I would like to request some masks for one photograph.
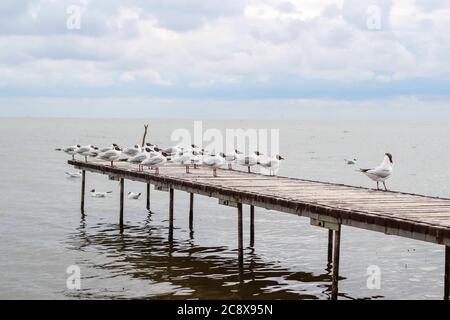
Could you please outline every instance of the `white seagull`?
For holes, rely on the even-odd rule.
[[[254,153],[248,156],[238,156],[237,159],[238,164],[245,166],[248,168],[248,172],[250,173],[251,171],[251,167],[257,164],[259,157],[263,154],[258,151],[255,151]]]
[[[81,172],[66,172],[66,175],[71,178],[80,178],[81,176]]]
[[[120,148],[117,146],[113,149],[100,154],[98,157],[103,160],[112,162],[111,163],[111,167],[115,167],[114,166],[113,162],[119,159],[120,158],[122,153]]]
[[[218,154],[220,155],[212,155],[208,156],[205,158],[203,158],[203,164],[209,167],[213,168],[213,176],[216,177],[217,177],[217,168],[220,168],[225,162],[224,156],[226,156],[222,153]]]
[[[128,195],[128,199],[137,200],[138,200],[141,195],[141,193],[137,193],[129,192]]]
[[[114,148],[118,147],[118,145],[114,143],[109,147],[105,147],[100,149],[99,150],[100,153],[104,153],[111,150],[116,149]]]
[[[155,174],[158,175],[159,175],[159,167],[163,165],[167,162],[166,154],[163,152],[164,153],[159,153],[159,154],[144,160],[141,164],[143,166],[149,167],[151,169],[155,169]]]
[[[258,164],[266,169],[268,169],[271,176],[273,176],[275,172],[279,167],[280,163],[281,160],[285,160],[286,159],[279,155],[276,155],[276,157],[264,159],[265,160],[260,160],[256,163]]]
[[[92,189],[90,193],[91,193],[91,197],[98,198],[103,198],[107,196],[107,194],[111,194],[112,192],[113,191],[103,192],[98,192],[94,189]]]
[[[380,165],[374,168],[370,169],[360,169],[360,172],[364,173],[366,175],[372,180],[377,182],[377,190],[379,190],[379,182],[383,182],[384,187],[387,192],[387,188],[385,182],[391,175],[393,171],[393,159],[391,154],[390,153],[386,153],[382,162]]]
[[[134,156],[128,159],[127,161],[134,164],[138,164],[138,171],[142,171],[143,168],[142,167],[141,163],[145,160],[150,157],[150,155],[151,149],[148,147],[146,147],[143,152],[141,152]]]
[[[189,170],[190,164],[192,164],[192,156],[193,156],[192,152],[184,151],[185,152],[181,152],[174,157],[174,161],[186,167],[186,173],[190,173]]]
[[[132,147],[126,148],[123,150],[123,154],[129,157],[133,157],[142,152],[142,148],[138,145],[137,144]]]
[[[233,151],[233,153],[227,154],[225,154],[224,158],[226,162],[228,165],[228,169],[232,170],[232,164],[236,163],[236,162],[238,158],[242,153],[236,149],[236,150]]]
[[[87,145],[78,148],[77,153],[85,157],[85,162],[87,162],[87,158],[94,150],[94,146],[92,145]]]
[[[78,152],[78,149],[82,146],[78,145],[73,145],[75,146],[70,146],[63,149],[61,150],[64,152],[72,156],[72,160],[75,160],[75,156]]]

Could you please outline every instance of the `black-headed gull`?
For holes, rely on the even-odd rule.
[[[87,162],[87,157],[92,153],[90,152],[94,151],[94,148],[96,148],[92,145],[87,145],[78,148],[77,153],[85,157],[85,162]]]
[[[116,147],[120,147],[116,144],[114,143],[109,147],[100,148],[99,151],[100,153],[104,153],[111,150],[115,149]]]
[[[190,173],[189,170],[189,168],[192,163],[192,156],[193,156],[192,152],[184,151],[185,152],[181,152],[174,157],[174,161],[186,167],[186,173]]]
[[[393,159],[391,154],[390,153],[386,153],[382,162],[380,165],[374,168],[368,169],[360,169],[360,171],[366,175],[372,180],[377,182],[377,190],[379,190],[379,182],[383,182],[384,187],[387,192],[387,188],[385,182],[391,175],[393,171]]]
[[[72,156],[72,160],[75,160],[75,156],[78,152],[78,149],[82,146],[78,144],[79,145],[70,146],[63,149],[61,150],[64,152]]]
[[[141,195],[141,193],[138,193],[128,192],[128,199],[137,200],[138,200]]]
[[[356,164],[357,160],[356,158],[352,159],[345,159],[343,160],[347,163],[345,164],[352,165]]]
[[[138,145],[137,144],[132,147],[125,148],[123,151],[123,154],[129,157],[133,157],[142,152],[142,148]]]
[[[98,157],[103,160],[112,162],[111,163],[111,167],[114,167],[114,161],[118,160],[121,157],[122,153],[120,148],[116,146],[113,150],[110,150],[100,154]]]
[[[217,177],[217,168],[219,168],[223,166],[225,162],[224,156],[226,156],[222,153],[221,153],[217,155],[210,155],[203,158],[203,163],[204,165],[212,168],[213,170],[213,176],[216,177]]]
[[[102,192],[98,192],[94,189],[93,189],[90,191],[91,197],[98,198],[103,198],[107,196],[107,195],[112,193],[112,191]]]
[[[272,175],[274,175],[275,171],[279,168],[280,162],[282,160],[286,160],[281,155],[277,155],[274,157],[261,160],[260,160],[256,163],[258,164],[264,168],[269,170],[269,174]]]
[[[238,157],[243,153],[237,150],[234,150],[233,152],[229,154],[225,154],[224,158],[226,162],[228,165],[228,169],[232,170],[232,165],[237,162]]]
[[[150,157],[151,148],[147,147],[146,147],[143,152],[141,152],[136,155],[135,156],[128,159],[128,162],[139,165],[138,167],[138,171],[142,171],[142,167],[141,163],[145,160]]]
[[[257,164],[259,157],[263,154],[258,151],[255,151],[254,153],[248,156],[246,156],[238,155],[237,160],[238,164],[239,164],[248,168],[248,172],[250,173],[251,171],[251,167]]]
[[[80,178],[82,174],[80,173],[82,172],[66,172],[66,175],[71,178]]]
[[[163,165],[167,162],[166,154],[164,152],[162,153],[158,153],[158,154],[154,156],[144,160],[141,164],[143,166],[145,166],[151,169],[155,169],[155,174],[158,175],[159,175],[159,167]]]

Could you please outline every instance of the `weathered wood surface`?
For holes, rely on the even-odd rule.
[[[108,163],[97,161],[88,163],[70,160],[68,163],[82,170],[99,173],[118,178],[123,178],[158,185],[226,200],[299,215],[319,220],[351,226],[441,244],[450,245],[450,199],[446,199],[398,192],[377,191],[373,189],[284,177],[274,177],[234,170],[218,170],[218,177],[213,177],[209,168],[190,169],[190,174],[185,173],[185,167],[171,164],[160,168],[160,175],[155,175],[153,171],[138,172],[137,167],[128,163],[117,163],[113,169]]]

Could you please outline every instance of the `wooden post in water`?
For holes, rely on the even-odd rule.
[[[121,230],[123,227],[123,223],[124,205],[124,178],[120,178],[120,212],[119,223]]]
[[[189,216],[189,228],[192,232],[193,228],[193,216],[194,198],[194,193],[190,193],[190,199]]]
[[[450,246],[445,246],[445,269],[444,274],[445,272],[444,281],[444,300],[449,300],[450,298]]]
[[[243,207],[242,203],[238,203],[237,207],[238,211],[238,256],[239,268],[243,268]]]
[[[150,183],[147,183],[146,194],[146,209],[149,210],[150,210]]]
[[[250,205],[250,247],[254,247],[255,234],[254,219],[255,209],[253,205]]]
[[[333,231],[334,230],[330,229],[328,231],[328,264],[330,265],[332,264],[333,254]]]
[[[334,253],[332,271],[333,271],[332,276],[332,294],[331,296],[332,300],[337,300],[338,296],[338,287],[339,269],[340,247],[340,243],[341,227],[340,224],[338,230],[334,230]]]
[[[169,241],[172,242],[173,238],[173,229],[174,203],[174,190],[175,189],[171,188],[169,190]]]
[[[83,217],[84,215],[85,197],[85,180],[86,174],[85,170],[82,170],[82,175],[81,192],[81,213]]]

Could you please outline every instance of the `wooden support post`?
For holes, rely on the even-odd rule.
[[[338,230],[334,230],[334,250],[333,261],[333,265],[332,272],[333,270],[332,279],[332,294],[331,296],[332,300],[337,300],[338,296],[338,287],[339,269],[340,249],[340,245],[341,227],[339,226]]]
[[[151,184],[147,183],[146,196],[146,209],[149,210],[150,210],[150,185]]]
[[[171,188],[169,190],[169,241],[171,242],[173,239],[173,229],[174,203],[174,190],[175,189]]]
[[[242,203],[238,203],[237,207],[238,209],[238,255],[239,267],[242,268],[243,266],[243,207]]]
[[[255,209],[253,205],[250,205],[250,247],[254,247],[255,234],[254,219]]]
[[[189,228],[192,232],[193,228],[193,216],[194,198],[194,194],[192,193],[190,193],[190,199],[189,216]]]
[[[82,216],[84,216],[85,198],[85,180],[86,174],[85,170],[82,170],[82,175],[81,192],[81,212]]]
[[[445,269],[444,274],[445,272],[444,279],[444,300],[449,300],[450,298],[450,246],[445,246]]]
[[[333,231],[334,230],[330,229],[328,231],[328,264],[330,265],[332,264],[333,254]]]
[[[124,204],[124,178],[121,178],[120,181],[120,212],[119,223],[121,230],[123,227],[123,222]]]

